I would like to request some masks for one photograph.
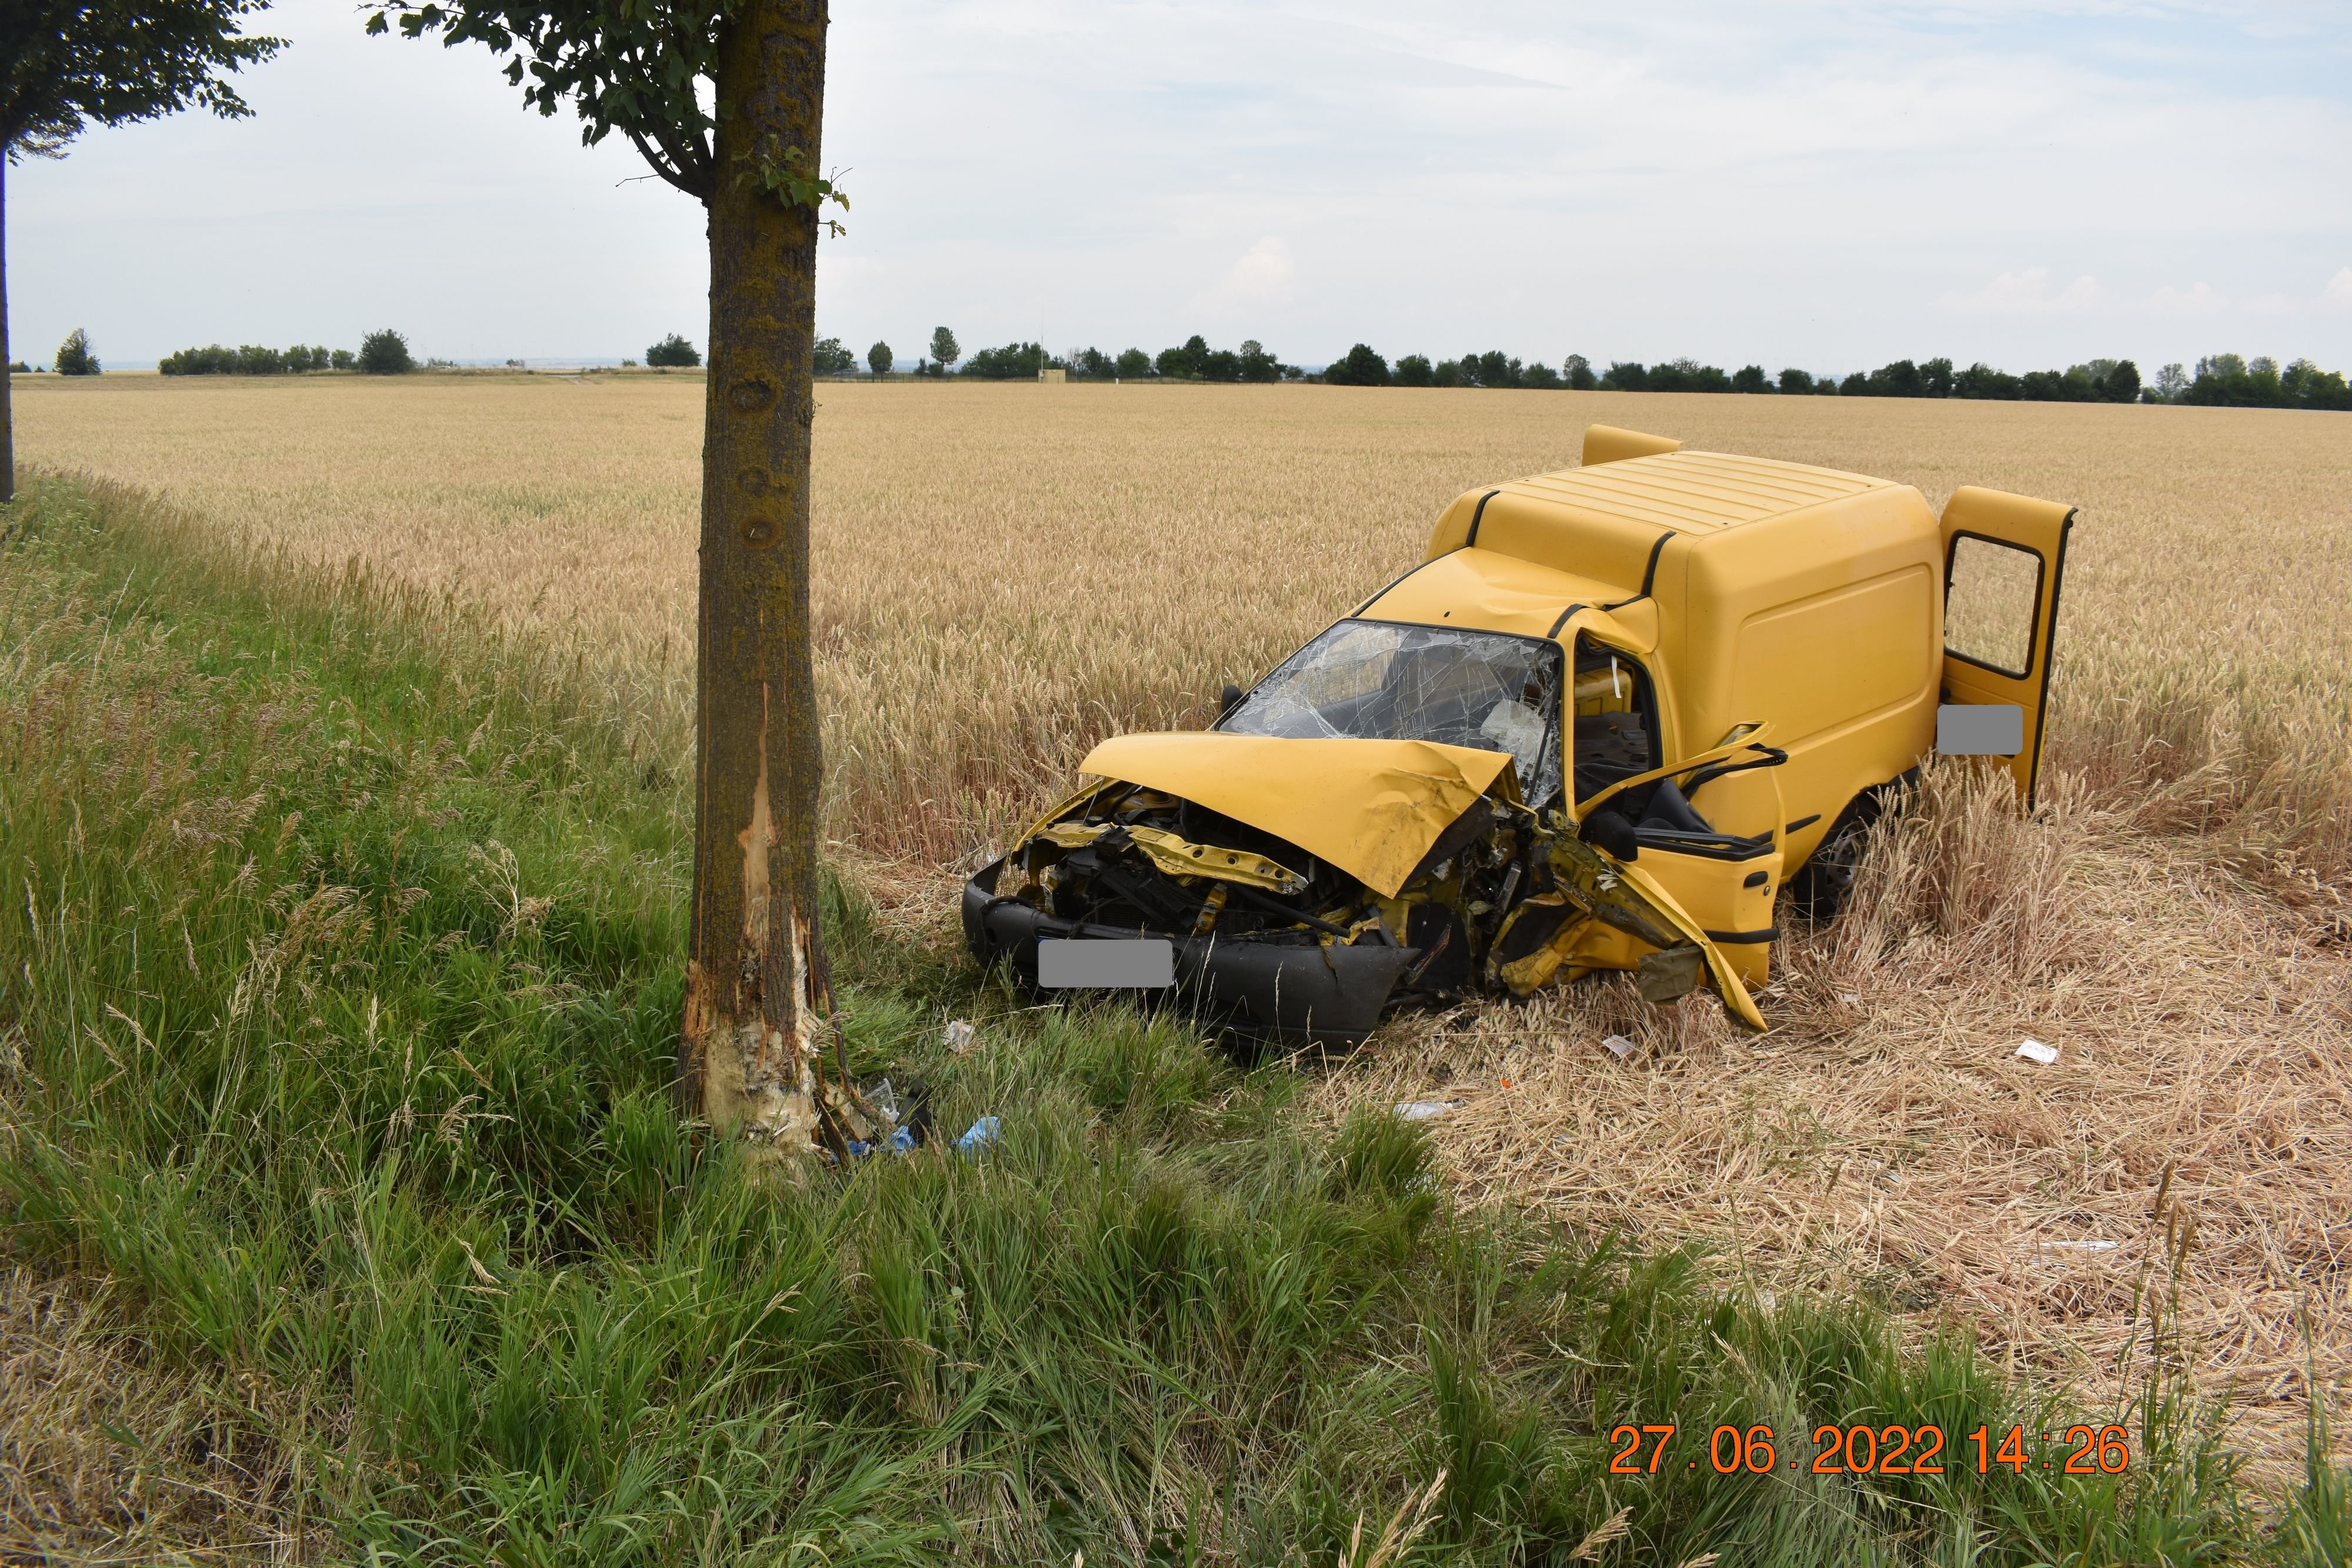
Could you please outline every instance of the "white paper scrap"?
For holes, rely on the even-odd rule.
[[[1603,1040],[1602,1045],[1621,1061],[1630,1056],[1638,1047],[1635,1042],[1621,1035],[1611,1035]]]
[[[2116,1241],[2102,1239],[2085,1239],[2082,1240],[2048,1240],[2039,1243],[2041,1249],[2092,1253],[2106,1252],[2116,1249],[2120,1244]]]
[[[1451,1101],[1421,1101],[1397,1103],[1393,1111],[1400,1119],[1410,1122],[1424,1121],[1444,1115],[1456,1107],[1460,1102]]]
[[[2056,1048],[2028,1038],[2020,1046],[2015,1054],[2043,1065],[2054,1064],[2059,1060],[2059,1051]]]
[[[955,1019],[947,1024],[943,1032],[943,1043],[950,1051],[960,1054],[970,1052],[977,1047],[978,1041],[976,1026],[968,1020]]]

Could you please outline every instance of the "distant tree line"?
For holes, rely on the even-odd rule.
[[[2193,377],[2179,363],[2165,365],[2153,384],[2145,384],[2134,361],[2098,359],[2067,368],[2013,374],[1980,362],[1958,370],[1948,358],[1899,361],[1839,377],[1787,367],[1773,377],[1753,363],[1733,371],[1685,358],[1649,366],[1637,361],[1614,361],[1597,374],[1584,355],[1570,354],[1558,371],[1544,363],[1527,364],[1498,350],[1435,361],[1413,353],[1391,363],[1370,346],[1360,342],[1317,377],[1328,385],[1523,388],[1647,392],[2101,402],[2154,402],[2352,410],[2352,394],[2342,373],[2326,371],[2305,358],[2281,369],[2274,360],[2223,354],[2199,360]]]
[[[2165,401],[2189,404],[2352,410],[2352,388],[2342,372],[2324,371],[2308,358],[2298,358],[2282,369],[2273,359],[2263,355],[2249,361],[2232,352],[2200,358],[2192,379],[2177,364],[2168,366],[2159,373],[2158,384]]]
[[[943,326],[933,330],[928,357],[917,360],[912,374],[927,377],[961,376],[985,380],[1034,380],[1045,370],[1062,370],[1070,380],[1126,381],[1157,380],[1241,383],[1309,380],[1301,367],[1283,362],[1255,340],[1244,340],[1236,349],[1213,349],[1200,334],[1154,355],[1136,347],[1113,354],[1094,347],[1076,348],[1056,355],[1030,340],[976,350],[966,359],[952,329]],[[858,359],[838,338],[822,338],[814,352],[817,374],[856,374]],[[896,361],[889,344],[878,341],[868,351],[866,362],[874,374],[888,374]]]
[[[417,368],[404,334],[387,328],[364,336],[357,351],[299,343],[282,350],[252,344],[231,349],[219,344],[184,349],[163,358],[157,367],[163,375],[266,375],[352,370],[373,374],[404,373]]]
[[[164,375],[269,375],[350,370],[371,374],[403,374],[419,368],[404,334],[388,328],[364,335],[357,350],[298,344],[281,350],[254,344],[231,349],[219,344],[180,350],[161,361],[158,369]],[[693,342],[674,332],[646,350],[645,364],[659,368],[696,368],[702,361]],[[426,369],[454,368],[452,361],[436,359],[425,361]],[[523,368],[522,360],[507,360],[509,368]],[[624,367],[635,366],[635,360],[623,360]]]

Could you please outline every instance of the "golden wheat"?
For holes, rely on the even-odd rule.
[[[2070,500],[2084,509],[2066,593],[2055,758],[2188,824],[2293,852],[2330,875],[2345,867],[2352,707],[2352,433],[2339,415],[2191,409],[1803,399],[1331,389],[904,384],[822,387],[815,444],[816,605],[838,835],[876,854],[943,862],[1005,832],[1102,733],[1195,721],[1223,679],[1250,677],[1415,558],[1437,509],[1471,485],[1571,464],[1582,426],[1596,418],[1663,430],[1694,444],[1825,464],[1917,483],[1934,501],[1969,481]],[[190,382],[136,377],[19,384],[20,445],[28,461],[87,469],[159,491],[247,536],[457,592],[541,627],[574,628],[640,683],[674,693],[689,681],[701,382],[695,377]]]
[[[1403,1020],[1324,1089],[1332,1111],[1367,1096],[1462,1098],[1435,1129],[1465,1183],[1664,1240],[1706,1237],[1776,1289],[1874,1281],[1929,1316],[1954,1310],[2036,1360],[2111,1383],[2145,1322],[2135,1291],[2164,1167],[2203,1238],[2182,1295],[2215,1375],[2234,1382],[2265,1457],[2288,1457],[2305,1390],[2298,1313],[2308,1309],[2323,1365],[2352,1362],[2341,1186],[2352,1166],[2352,1025],[2343,883],[2352,861],[2352,421],[2341,415],[2167,408],[1475,392],[896,383],[821,388],[816,438],[814,600],[832,782],[828,831],[922,924],[943,925],[950,864],[1008,832],[1105,733],[1198,723],[1223,679],[1246,680],[1415,559],[1438,508],[1474,484],[1568,465],[1591,420],[1914,482],[1936,502],[1962,482],[2065,499],[2084,509],[2065,591],[2047,811],[2026,823],[1948,779],[1878,849],[1854,916],[1785,945],[1762,1042],[1735,1041],[1705,1008],[1655,1010],[1614,983],[1452,1020]],[[644,376],[18,384],[19,448],[29,462],[97,472],[163,493],[235,536],[446,591],[546,634],[578,636],[680,744],[689,682],[700,380]],[[2054,1069],[2012,1058],[2027,1034],[2061,1047]],[[1594,1043],[1614,1030],[1648,1048],[1622,1065]]]

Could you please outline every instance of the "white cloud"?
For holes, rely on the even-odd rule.
[[[1967,312],[1994,316],[2043,316],[2082,311],[2101,305],[2105,294],[2095,277],[2080,275],[2062,288],[2053,288],[2050,268],[2034,267],[2001,274],[1979,290],[1946,297],[1948,304]]]
[[[2338,269],[2322,293],[2322,302],[2325,307],[2336,310],[2352,309],[2352,266]]]
[[[2218,315],[2229,308],[2230,301],[2203,280],[2184,290],[2168,285],[2158,288],[2150,296],[2147,304],[2150,311],[2160,316],[2183,319],[2201,319]]]
[[[1295,294],[1296,266],[1286,241],[1276,235],[1263,238],[1233,263],[1217,287],[1193,297],[1196,308],[1223,317],[1288,306]]]

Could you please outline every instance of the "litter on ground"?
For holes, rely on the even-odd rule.
[[[2020,1045],[2015,1054],[2043,1065],[2054,1064],[2059,1060],[2059,1051],[2056,1048],[2029,1038]]]

